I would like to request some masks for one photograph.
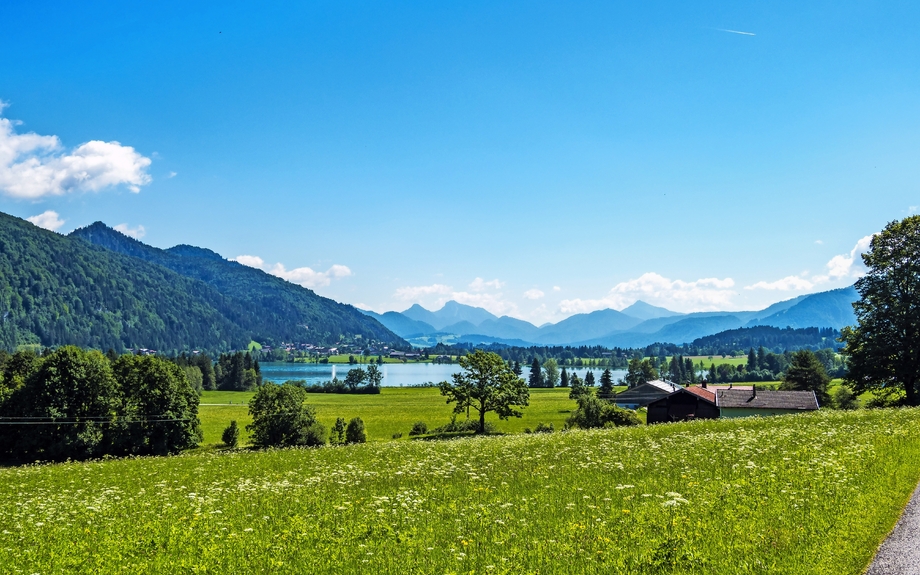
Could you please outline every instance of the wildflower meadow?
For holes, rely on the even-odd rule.
[[[860,574],[901,511],[920,477],[920,409],[819,413],[783,417],[704,421],[633,428],[465,438],[447,441],[399,441],[314,449],[209,451],[170,457],[148,457],[0,469],[0,564],[4,573],[478,573],[795,573]]]

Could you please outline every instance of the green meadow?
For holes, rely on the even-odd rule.
[[[447,404],[437,388],[409,388],[383,387],[380,394],[336,394],[314,393],[308,395],[308,404],[315,407],[317,418],[328,430],[339,416],[348,420],[359,416],[365,423],[369,441],[391,441],[394,434],[402,433],[405,440],[415,421],[423,421],[431,428],[446,424],[451,420],[453,406]],[[563,388],[530,390],[530,405],[523,410],[523,417],[502,421],[490,413],[487,418],[499,432],[515,433],[534,428],[540,423],[553,424],[556,429],[561,429],[576,404],[568,398],[569,390]],[[253,396],[252,392],[235,392],[205,391],[202,395],[199,411],[204,437],[203,446],[219,444],[222,431],[234,419],[243,427],[251,421],[246,403]],[[243,430],[240,443],[248,442],[248,433]],[[457,419],[463,419],[466,415],[459,415]]]
[[[394,441],[314,449],[205,451],[178,456],[0,468],[0,563],[5,573],[247,574],[252,573],[460,573],[545,574],[549,573],[860,574],[896,520],[920,476],[920,409],[837,412],[738,420],[715,420],[604,430],[477,437],[440,441]]]

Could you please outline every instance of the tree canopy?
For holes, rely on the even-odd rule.
[[[447,397],[447,403],[455,403],[454,413],[464,413],[469,407],[478,412],[479,418],[478,433],[485,433],[485,414],[493,411],[502,419],[521,416],[522,412],[516,407],[526,407],[529,402],[529,392],[526,383],[514,373],[500,356],[494,353],[477,350],[472,353],[459,359],[459,363],[463,371],[452,375],[453,382],[441,382],[440,387],[441,394]]]
[[[830,405],[830,397],[828,393],[828,386],[830,379],[823,364],[814,353],[809,350],[801,350],[793,353],[791,362],[783,378],[780,388],[785,390],[808,391],[813,391],[821,406]]]
[[[918,386],[920,382],[920,215],[889,223],[882,232],[872,238],[869,251],[861,256],[869,271],[854,284],[861,298],[853,304],[857,322],[857,326],[844,328],[841,339],[845,344],[848,371],[846,381],[857,395],[869,389],[887,395],[903,395],[903,402],[913,406],[920,405]]]

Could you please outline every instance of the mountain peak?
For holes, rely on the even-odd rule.
[[[656,319],[666,317],[671,317],[678,316],[683,314],[666,309],[667,308],[652,305],[638,299],[636,302],[621,311],[621,313],[643,320]]]

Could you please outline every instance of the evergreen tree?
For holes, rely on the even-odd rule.
[[[543,372],[539,360],[535,357],[531,365],[528,385],[532,388],[540,388],[544,387]]]
[[[759,369],[758,365],[757,356],[754,351],[753,347],[751,347],[748,354],[747,363],[747,371],[751,372],[755,371]]]
[[[600,379],[601,385],[598,391],[598,397],[605,398],[612,397],[614,392],[612,374],[609,368],[606,368],[602,374]]]
[[[592,389],[595,385],[595,377],[593,372],[589,370],[586,374],[584,382],[585,386]]]
[[[561,371],[560,380],[560,387],[566,388],[569,387],[569,377],[567,371],[564,366]],[[577,377],[577,376],[573,374],[573,377]]]

